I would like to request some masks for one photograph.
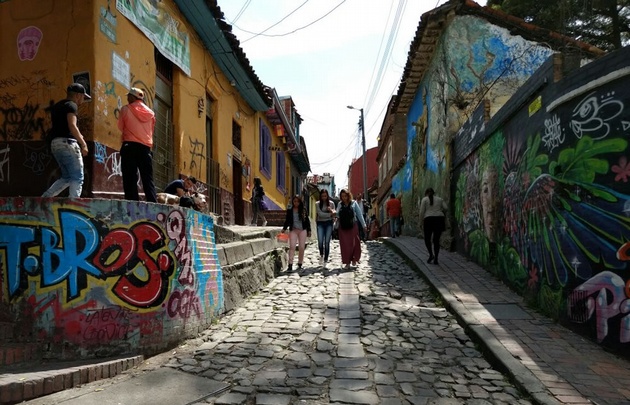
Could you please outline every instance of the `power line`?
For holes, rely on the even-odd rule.
[[[249,33],[255,35],[241,42],[242,43],[246,42],[258,36],[273,37],[280,37],[289,35],[309,27],[314,24],[320,21],[329,15],[348,0],[342,0],[339,4],[322,16],[306,25],[300,27],[288,32],[280,34],[263,34],[267,29],[262,32],[257,33],[243,29],[233,24],[233,26],[244,32]]]
[[[246,9],[247,9],[251,2],[251,0],[247,0],[241,8],[237,14],[234,18],[231,23],[234,24],[242,15]]]
[[[262,32],[258,33],[251,33],[255,35],[243,41],[243,43],[244,43],[263,34],[272,28],[276,26],[282,22],[297,11],[306,4],[310,0],[305,0],[305,1],[292,11],[281,19],[264,30]]]

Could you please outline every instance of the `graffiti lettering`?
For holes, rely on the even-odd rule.
[[[105,95],[116,97],[117,97],[115,90],[115,82],[112,81],[104,84],[105,88]]]
[[[0,225],[0,251],[4,251],[6,262],[0,264],[5,275],[10,299],[14,298],[27,287],[28,276],[40,275],[40,286],[45,287],[55,286],[65,281],[65,290],[68,303],[78,297],[87,287],[88,275],[99,279],[116,278],[111,292],[131,307],[146,308],[162,305],[168,292],[168,280],[174,269],[174,260],[165,248],[165,238],[163,232],[153,223],[137,223],[128,230],[116,229],[110,231],[79,212],[59,209],[58,214],[60,235],[52,229],[35,225]],[[39,246],[39,255],[35,252]]]
[[[561,127],[559,118],[557,115],[553,115],[553,117],[544,120],[545,130],[545,134],[542,138],[544,145],[551,151],[565,142],[565,136]]]
[[[191,160],[189,170],[194,174],[201,175],[201,169],[203,165],[203,161],[205,160],[204,147],[206,146],[202,143],[189,137],[191,145],[190,153],[191,155]],[[198,170],[197,174],[192,171],[196,169]]]
[[[201,305],[199,299],[194,290],[186,289],[182,291],[174,291],[171,295],[167,306],[167,310],[170,317],[180,316],[182,318],[187,319],[194,313],[197,317],[201,317]]]
[[[35,133],[39,133],[43,136],[45,132],[43,117],[35,117],[39,110],[38,106],[32,105],[27,102],[23,108],[12,107],[4,109],[0,107],[0,116],[3,116],[3,122],[0,128],[0,136],[6,140],[28,140],[33,139]]]
[[[98,142],[95,142],[94,145],[95,148],[94,153],[94,158],[96,162],[101,163],[105,163],[107,156],[106,146]]]
[[[10,182],[9,159],[9,155],[10,149],[9,145],[5,145],[4,147],[0,148],[0,182]]]
[[[630,306],[628,298],[625,291],[625,286],[622,278],[615,274],[609,271],[603,271],[576,288],[568,299],[573,300],[579,293],[586,293],[586,305],[589,320],[595,313],[595,321],[597,329],[597,338],[598,342],[602,342],[609,332],[609,320],[621,314],[625,314],[630,313]],[[630,342],[630,314],[621,319],[620,338],[621,343]]]
[[[116,176],[122,176],[122,167],[121,160],[119,152],[112,153],[107,159],[105,163],[106,167],[106,171],[109,173],[108,180]]]
[[[171,240],[175,241],[176,245],[174,252],[177,259],[181,267],[180,276],[179,274],[178,281],[183,285],[193,285],[195,280],[192,260],[192,256],[185,233],[185,220],[182,211],[172,211],[169,216],[166,222],[166,230],[167,234]]]
[[[598,101],[598,97],[591,93],[580,102],[573,110],[573,118],[570,125],[577,138],[581,138],[586,134],[596,140],[604,138],[610,133],[610,121],[620,115],[624,109],[624,105],[621,101],[613,99],[611,94],[599,97],[602,101]]]

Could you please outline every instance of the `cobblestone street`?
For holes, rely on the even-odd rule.
[[[316,242],[308,245],[303,270],[278,276],[263,291],[247,300],[240,308],[228,315],[198,338],[177,349],[168,363],[169,367],[230,384],[231,388],[219,396],[207,399],[208,404],[310,404],[333,403],[372,404],[529,404],[509,381],[486,361],[452,315],[434,301],[427,284],[407,266],[400,257],[378,241],[364,245],[362,260],[355,270],[341,270],[338,242],[333,240],[330,264],[325,269],[319,266]]]

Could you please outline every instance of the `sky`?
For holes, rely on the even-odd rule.
[[[264,85],[275,88],[279,96],[291,96],[303,121],[299,131],[305,140],[312,174],[330,173],[334,175],[337,189],[347,186],[347,170],[353,159],[362,156],[361,134],[359,129],[360,109],[364,108],[366,149],[378,146],[377,139],[389,100],[397,91],[407,59],[410,44],[413,39],[422,14],[447,1],[441,0],[218,0],[218,3],[254,70]],[[353,106],[358,110],[351,110],[346,106]]]

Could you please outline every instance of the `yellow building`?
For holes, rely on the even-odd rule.
[[[288,104],[259,80],[215,2],[196,0],[68,0],[9,0],[0,3],[0,177],[0,196],[38,196],[58,177],[57,165],[43,142],[46,131],[50,128],[49,106],[64,98],[67,85],[73,82],[83,83],[93,99],[79,107],[79,127],[88,142],[90,153],[85,159],[86,176],[82,197],[123,198],[119,150],[121,142],[117,121],[118,112],[126,102],[126,94],[131,87],[142,88],[147,95],[146,102],[155,112],[157,121],[154,136],[154,178],[158,191],[175,178],[194,176],[208,196],[211,211],[224,216],[227,223],[245,224],[251,221],[251,190],[254,177],[261,177],[270,209],[284,209],[291,193],[300,192],[309,166],[303,138],[299,134],[299,118],[292,101]]]

